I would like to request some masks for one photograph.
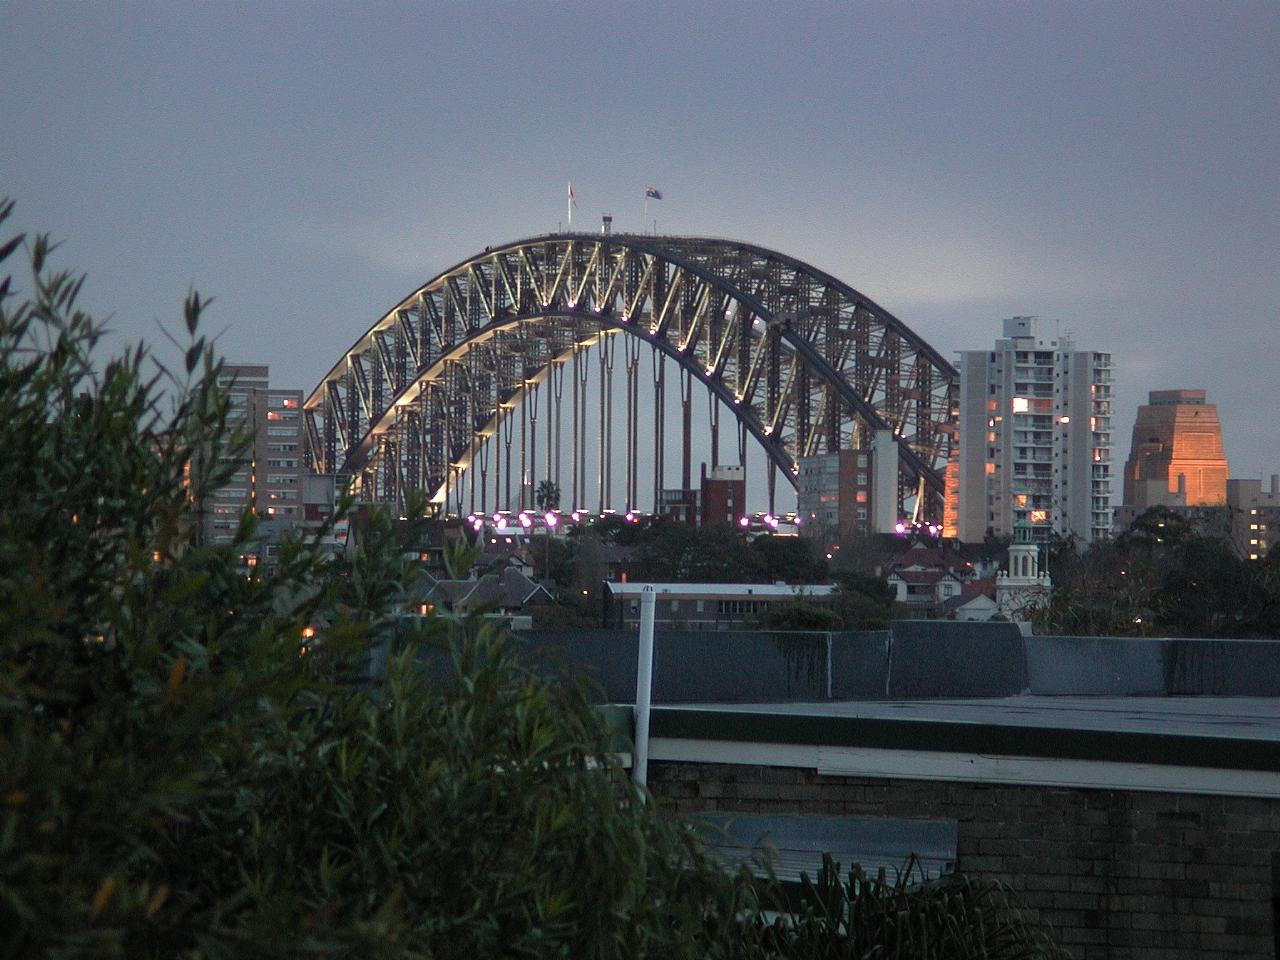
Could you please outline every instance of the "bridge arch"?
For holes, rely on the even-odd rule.
[[[552,234],[488,249],[442,272],[395,305],[342,355],[304,402],[306,455],[313,469],[351,474],[365,496],[395,502],[416,487],[444,505],[474,467],[487,471],[486,456],[497,440],[510,449],[513,414],[536,420],[538,392],[544,384],[554,393],[557,448],[563,379],[571,366],[575,400],[589,350],[611,379],[620,337],[631,399],[640,342],[653,350],[655,390],[664,390],[664,358],[674,359],[683,395],[699,381],[794,487],[799,456],[867,444],[871,430],[891,429],[900,449],[899,501],[924,488],[930,514],[940,515],[943,465],[949,453],[958,377],[954,368],[906,325],[851,287],[802,261],[757,246],[716,239],[627,235]],[[636,463],[627,462],[626,507],[637,505]],[[635,409],[627,409],[627,458],[635,458]],[[576,407],[572,447],[577,457],[581,432]],[[659,446],[656,485],[660,487],[663,468]]]

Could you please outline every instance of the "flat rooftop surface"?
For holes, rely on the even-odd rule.
[[[940,699],[892,701],[840,701],[772,703],[715,703],[654,706],[655,712],[692,712],[748,714],[760,717],[859,720],[1122,733],[1275,742],[1280,750],[1280,698],[1246,697],[1056,697],[1029,695],[987,699]]]

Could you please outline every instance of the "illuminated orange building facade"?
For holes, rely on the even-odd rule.
[[[1139,407],[1134,427],[1130,456],[1124,473],[1124,503],[1137,514],[1152,506],[1203,506],[1226,504],[1228,463],[1223,451],[1220,424],[1215,406],[1207,403],[1205,390],[1151,391],[1148,404]]]

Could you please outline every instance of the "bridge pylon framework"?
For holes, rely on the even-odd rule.
[[[496,506],[532,506],[531,477],[538,474],[539,394],[547,478],[559,475],[561,400],[566,375],[574,405],[567,495],[612,506],[612,435],[628,438],[621,504],[635,508],[640,476],[636,417],[642,368],[634,343],[647,342],[654,354],[655,391],[662,396],[666,359],[678,364],[685,439],[681,473],[688,472],[689,388],[695,379],[713,396],[713,446],[718,444],[720,407],[732,413],[741,431],[755,439],[773,467],[795,486],[800,456],[868,445],[872,430],[891,429],[900,447],[899,509],[923,487],[925,516],[942,516],[943,472],[954,432],[958,373],[931,346],[891,314],[846,284],[799,260],[754,245],[718,239],[637,235],[553,234],[493,247],[444,271],[395,305],[339,358],[304,403],[306,458],[313,470],[351,474],[357,493],[368,499],[402,504],[407,490],[423,490],[442,510],[462,512],[467,493],[475,500],[477,466],[483,499],[492,461]],[[613,389],[597,389],[598,411],[588,406],[589,352],[598,358],[598,383],[612,383],[615,364],[626,381],[624,422],[613,416]],[[584,460],[590,440],[601,445],[590,484]],[[655,456],[655,497],[663,481],[661,440]],[[654,409],[660,438],[663,414],[660,400]]]

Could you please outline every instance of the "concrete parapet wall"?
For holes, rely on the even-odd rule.
[[[936,621],[897,621],[886,631],[841,632],[691,631],[659,630],[655,639],[654,701],[658,703],[713,702],[808,702],[828,700],[910,700],[1008,697],[1023,694],[1043,696],[1209,696],[1280,697],[1280,641],[1065,637],[1022,637],[1013,624]],[[634,697],[637,650],[636,631],[609,629],[523,631],[515,635],[530,659],[551,673],[568,668],[596,685],[603,701],[628,702]],[[425,652],[422,659],[444,669],[442,652]]]

